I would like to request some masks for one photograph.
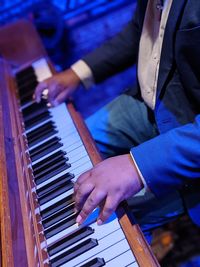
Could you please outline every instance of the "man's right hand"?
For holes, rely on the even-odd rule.
[[[45,89],[49,90],[48,91],[48,101],[51,105],[52,106],[56,106],[60,104],[66,100],[77,88],[80,83],[80,79],[72,69],[68,69],[60,73],[56,74],[50,78],[47,79],[38,84],[38,85],[35,90],[34,96],[33,97],[38,104],[41,100],[42,94]]]

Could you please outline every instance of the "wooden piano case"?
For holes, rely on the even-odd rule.
[[[4,27],[0,29],[0,99],[0,171],[1,175],[0,186],[0,212],[1,234],[1,266],[6,267],[18,266],[22,267],[49,266],[47,251],[45,247],[41,247],[41,243],[45,240],[42,230],[40,215],[35,216],[35,211],[38,207],[37,197],[34,191],[34,184],[32,180],[32,171],[30,167],[30,159],[27,150],[27,142],[23,133],[24,131],[22,118],[19,109],[19,104],[15,81],[13,77],[13,71],[22,69],[41,57],[47,57],[45,50],[37,33],[32,24],[27,21],[22,20]],[[117,212],[119,220],[128,241],[137,260],[138,265],[142,267],[159,266],[138,225],[131,222],[124,208],[120,207]],[[75,110],[71,103],[68,106],[72,118],[87,150],[93,164],[97,164],[101,160],[94,143],[84,123],[79,114]],[[51,69],[55,72],[50,62]]]

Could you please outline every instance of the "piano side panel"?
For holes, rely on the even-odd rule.
[[[9,96],[9,105],[12,110],[10,115],[11,121],[12,119],[10,130],[15,134],[15,147],[14,145],[15,158],[17,166],[15,181],[18,179],[19,189],[19,197],[21,201],[21,207],[23,215],[22,217],[23,223],[20,227],[24,227],[25,239],[26,246],[25,247],[28,261],[27,265],[21,265],[30,267],[37,266],[44,266],[43,261],[48,258],[46,251],[40,249],[40,245],[44,238],[40,233],[42,229],[40,224],[41,218],[35,215],[35,209],[38,204],[31,190],[34,186],[32,182],[32,171],[26,167],[30,162],[28,156],[25,152],[26,148],[25,140],[22,135],[23,131],[22,122],[19,112],[18,98],[16,94],[16,89],[13,80],[9,76],[9,85],[7,89]],[[33,25],[28,21],[24,20],[20,20],[16,22],[0,28],[0,55],[15,69],[19,70],[32,64],[32,62],[42,57],[46,57],[47,55],[37,32]],[[19,226],[13,227],[13,229]]]
[[[1,76],[0,85],[0,106],[3,113],[1,117],[1,140],[1,158],[1,173],[3,174],[1,180],[1,228],[2,262],[2,266],[8,267],[17,266],[27,266],[27,261],[23,228],[22,225],[22,215],[20,207],[19,198],[19,194],[16,176],[16,168],[14,154],[14,142],[11,129],[10,112],[8,103],[7,88],[8,85],[5,79],[8,75],[4,64],[1,61],[0,70]]]
[[[44,241],[44,237],[39,233],[43,230],[40,223],[41,219],[35,216],[35,210],[38,205],[36,198],[32,192],[32,189],[36,187],[34,186],[32,180],[33,177],[31,168],[26,168],[31,162],[26,152],[27,148],[26,140],[22,134],[24,132],[21,115],[19,111],[18,96],[17,97],[14,81],[10,78],[9,90],[9,94],[11,118],[12,131],[17,145],[14,146],[15,150],[15,156],[17,168],[17,176],[19,188],[19,192],[23,217],[23,224],[25,236],[26,250],[27,251],[28,265],[30,267],[39,265],[40,267],[44,266],[44,262],[48,257],[46,252],[40,248],[40,244]]]

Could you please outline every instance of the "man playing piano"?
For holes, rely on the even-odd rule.
[[[87,124],[105,160],[80,176],[75,185],[75,191],[76,209],[80,211],[76,221],[81,224],[95,207],[100,205],[101,211],[97,220],[97,224],[102,224],[117,207],[120,202],[126,199],[132,209],[136,219],[146,234],[155,227],[165,223],[188,211],[194,223],[200,226],[200,104],[200,55],[199,51],[200,39],[200,2],[195,0],[166,0],[162,3],[158,0],[138,1],[138,3],[133,20],[115,37],[76,63],[69,69],[46,80],[38,85],[35,92],[36,101],[39,102],[44,89],[49,88],[48,99],[51,105],[55,106],[64,101],[73,93],[81,82],[88,88],[94,82],[98,83],[110,76],[119,72],[136,63],[138,84],[134,95],[123,94],[88,119]],[[144,194],[136,194],[143,189]]]

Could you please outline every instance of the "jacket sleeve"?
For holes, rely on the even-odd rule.
[[[188,187],[200,180],[200,115],[197,115],[194,123],[188,124],[171,130],[164,134],[162,134],[140,145],[131,149],[131,152],[150,190],[157,196],[161,196],[175,189],[180,189],[184,187]]]
[[[117,35],[113,38],[105,43],[94,51],[83,58],[92,71],[95,82],[98,83],[114,74],[115,74],[136,63],[137,59],[139,43],[140,33],[139,25],[138,20],[138,8],[136,8],[135,14],[132,21],[130,21],[126,27]]]

